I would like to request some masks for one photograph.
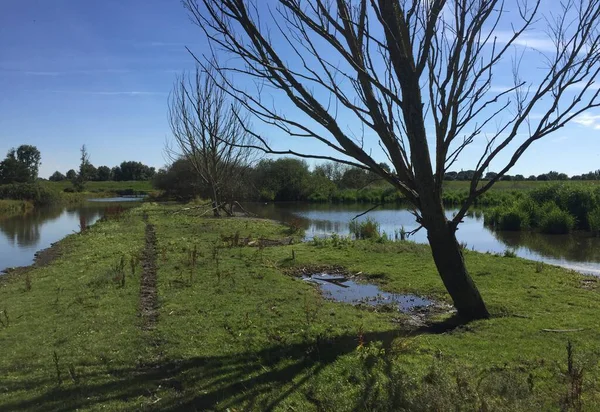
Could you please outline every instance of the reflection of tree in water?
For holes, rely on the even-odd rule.
[[[63,212],[63,208],[46,208],[42,209],[37,209],[23,216],[15,216],[0,220],[0,231],[6,235],[9,240],[23,246],[35,245],[40,240],[40,229],[43,223],[58,218]]]
[[[77,222],[79,216],[84,216],[86,220],[90,224],[103,214],[104,207],[95,206],[89,207],[70,208],[66,211],[62,208],[47,208],[37,209],[23,216],[16,216],[4,219],[0,219],[0,230],[11,242],[16,243],[21,246],[35,246],[40,240],[42,226],[46,223],[57,219],[65,212]],[[74,226],[73,230],[78,229]]]
[[[525,232],[516,232],[498,231],[493,233],[497,239],[512,248],[525,247],[545,257],[585,262],[600,262],[600,238],[591,236],[586,233],[579,233],[567,235],[547,235],[539,233]]]

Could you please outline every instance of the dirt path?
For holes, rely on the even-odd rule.
[[[157,280],[156,251],[156,236],[154,226],[148,222],[147,216],[143,216],[146,223],[145,234],[145,247],[143,252],[142,265],[142,271],[140,289],[140,298],[139,311],[142,322],[141,326],[143,330],[149,330],[154,329],[158,318]]]

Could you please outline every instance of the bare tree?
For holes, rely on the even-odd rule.
[[[253,157],[254,151],[251,147],[253,140],[246,118],[240,115],[241,104],[235,100],[231,102],[222,86],[217,83],[211,68],[204,70],[197,66],[193,76],[182,75],[177,79],[169,100],[169,122],[177,147],[166,149],[173,159],[183,157],[191,164],[201,182],[208,190],[215,216],[220,216],[220,209],[232,215],[234,200]]]
[[[585,111],[600,104],[599,90],[594,83],[600,69],[600,0],[571,0],[546,2],[552,10],[548,16],[541,11],[541,0],[513,0],[508,7],[500,0],[277,0],[274,8],[253,0],[184,0],[192,20],[205,32],[214,54],[234,56],[216,69],[223,76],[232,72],[247,79],[244,83],[227,81],[223,88],[258,118],[292,136],[314,138],[340,155],[336,158],[288,150],[275,150],[262,136],[254,134],[264,152],[331,159],[373,171],[396,187],[412,203],[417,221],[427,232],[435,264],[459,314],[466,319],[488,318],[487,308],[468,272],[454,232],[475,199],[490,189],[518,160],[533,143],[560,128]],[[447,220],[442,203],[443,175],[475,140],[482,140],[484,149],[477,161],[466,200],[454,218]],[[511,53],[538,24],[543,25],[552,48],[540,51],[534,78],[528,79],[520,68],[522,55]],[[365,129],[372,134],[396,171],[385,171],[365,146]],[[501,89],[494,81],[503,62],[513,63],[510,86]],[[501,154],[509,156],[499,173],[487,182],[481,179],[492,161],[501,162]],[[278,90],[297,110],[285,113],[272,103]],[[350,115],[360,122],[363,133],[357,136],[346,127]],[[509,26],[510,33],[500,33],[500,28]],[[435,154],[430,153],[429,143],[435,147]],[[427,126],[435,129],[428,137]],[[300,112],[308,121],[298,120]],[[257,84],[255,91],[247,85]]]

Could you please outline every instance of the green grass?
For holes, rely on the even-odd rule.
[[[99,182],[93,181],[86,183],[86,192],[94,193],[105,192],[116,192],[130,189],[136,192],[148,192],[153,190],[151,181],[125,181],[121,182],[113,181],[109,181]],[[70,181],[66,180],[65,181],[57,182],[44,181],[43,184],[47,187],[54,190],[63,192],[64,189],[73,187]]]
[[[8,216],[26,213],[31,210],[33,206],[30,202],[21,200],[10,200],[0,199],[0,216]]]
[[[285,273],[291,268],[322,264],[341,265],[392,292],[412,293],[450,302],[436,271],[428,247],[408,242],[330,241],[265,248],[227,246],[232,238],[280,238],[289,236],[290,229],[263,219],[217,219],[170,213],[175,209],[147,204],[126,213],[120,220],[102,221],[82,235],[73,235],[62,242],[63,256],[48,266],[32,270],[29,275],[13,276],[0,285],[0,309],[9,315],[8,327],[0,325],[0,340],[3,350],[0,360],[0,410],[8,410],[228,410],[476,410],[485,405],[486,410],[558,410],[570,386],[567,370],[566,343],[571,340],[576,350],[574,368],[585,365],[583,403],[588,410],[598,410],[598,340],[597,314],[600,307],[598,284],[576,273],[520,259],[465,251],[465,260],[493,315],[491,320],[478,321],[441,333],[413,326],[415,319],[395,311],[375,311],[325,300],[312,285]],[[159,315],[155,330],[142,331],[138,311],[140,266],[127,275],[124,288],[114,279],[121,259],[128,263],[144,248],[144,212],[155,227],[157,240]],[[546,332],[542,329],[583,329],[572,333]],[[56,352],[62,383],[57,379]],[[435,320],[440,323],[450,315],[441,314]]]

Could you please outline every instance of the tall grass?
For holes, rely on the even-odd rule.
[[[588,230],[597,233],[600,229],[600,188],[591,185],[587,186],[566,184],[549,184],[537,188],[525,193],[485,213],[484,223],[500,230],[524,230],[529,228],[538,229],[543,233],[554,234],[565,234],[575,229],[580,230]]]
[[[351,221],[349,226],[351,234],[357,239],[376,239],[380,237],[380,228],[379,223],[369,217],[367,220],[361,222],[354,220]]]
[[[3,215],[7,216],[10,215],[14,215],[26,213],[34,208],[32,202],[21,200],[0,200],[0,216]]]
[[[48,189],[44,186],[36,183],[20,183],[18,184],[14,184],[0,185],[0,199],[8,200],[6,199],[15,200],[28,201],[32,203],[36,206],[46,206],[60,202],[60,194],[54,191]]]

